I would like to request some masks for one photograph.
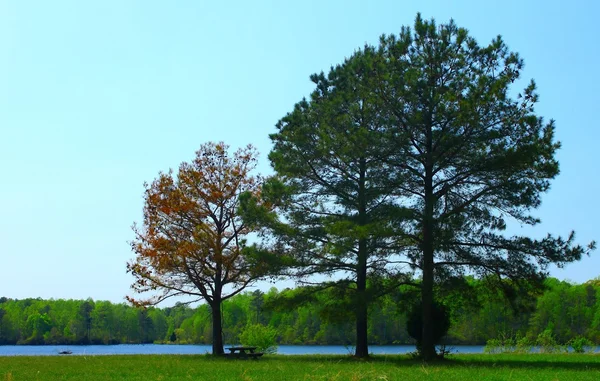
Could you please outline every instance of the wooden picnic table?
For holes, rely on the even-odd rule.
[[[257,358],[263,355],[263,353],[254,351],[258,348],[254,346],[235,346],[226,348],[231,352],[226,355],[232,358]]]
[[[236,353],[243,354],[254,353],[257,348],[258,347],[252,346],[235,346],[233,347],[228,347],[227,349],[233,354],[238,354]]]

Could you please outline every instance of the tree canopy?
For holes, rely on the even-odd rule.
[[[388,142],[396,151],[389,161],[403,182],[398,189],[402,194],[399,202],[412,210],[407,232],[413,243],[407,256],[422,273],[423,333],[422,355],[428,360],[434,356],[432,308],[434,301],[433,289],[435,280],[463,274],[467,271],[482,275],[501,286],[503,278],[541,282],[547,275],[547,268],[550,263],[560,266],[580,259],[583,254],[595,246],[592,242],[587,249],[574,243],[574,233],[565,238],[549,236],[541,239],[506,234],[507,223],[514,222],[524,225],[534,225],[541,222],[530,213],[541,204],[541,195],[549,189],[550,181],[560,172],[555,154],[560,145],[554,138],[554,120],[547,123],[533,111],[538,98],[533,80],[515,99],[511,97],[511,86],[520,76],[524,61],[498,37],[486,46],[481,46],[462,28],[457,27],[453,21],[438,26],[433,20],[425,21],[418,14],[413,30],[405,26],[398,36],[382,36],[378,50],[381,60],[374,70],[381,86],[375,90],[384,102],[391,138]]]
[[[379,273],[402,279],[399,264],[421,275],[422,337],[421,354],[426,360],[435,357],[432,308],[436,304],[435,285],[466,274],[475,274],[512,295],[521,284],[541,286],[550,264],[560,266],[579,259],[595,247],[593,241],[587,248],[575,244],[573,231],[565,238],[550,235],[540,239],[506,233],[508,224],[535,225],[541,221],[530,213],[541,204],[541,197],[560,170],[555,155],[561,144],[554,140],[555,121],[545,122],[534,110],[538,95],[533,80],[514,99],[512,86],[520,77],[524,61],[497,36],[488,46],[481,46],[453,21],[439,26],[417,15],[413,29],[403,26],[399,35],[382,36],[378,47],[368,45],[331,70],[311,77],[316,87],[309,100],[302,100],[277,125],[278,132],[270,136],[275,145],[269,157],[277,175],[262,189],[279,206],[277,214],[262,220],[282,249],[289,250],[297,260],[297,277],[311,274],[334,275],[338,281],[325,284],[346,285],[355,292],[354,307],[357,323],[357,357],[368,356],[363,329],[367,314],[369,278],[375,286]]]
[[[249,173],[255,166],[254,150],[249,147],[229,157],[224,143],[203,145],[191,164],[182,163],[177,174],[163,173],[146,189],[143,227],[134,227],[137,236],[131,246],[137,256],[127,267],[136,278],[135,292],[163,291],[149,299],[132,302],[149,305],[179,294],[195,295],[210,304],[213,317],[213,353],[222,353],[220,304],[262,276],[286,266],[288,275],[313,286],[295,294],[295,298],[326,291],[336,295],[329,303],[354,314],[357,357],[368,357],[368,313],[377,299],[406,285],[417,289],[421,297],[412,304],[420,309],[421,316],[411,315],[413,337],[418,338],[420,355],[426,360],[435,358],[435,309],[450,317],[441,289],[467,284],[465,275],[474,275],[512,300],[542,286],[551,264],[559,267],[577,260],[595,248],[594,241],[586,247],[576,244],[573,231],[565,238],[549,234],[541,239],[519,234],[512,226],[540,224],[533,212],[559,172],[554,120],[547,122],[534,111],[539,97],[533,79],[518,95],[512,85],[519,82],[524,62],[499,36],[483,46],[452,21],[438,26],[434,20],[426,21],[418,13],[413,28],[403,27],[398,35],[382,36],[378,46],[366,45],[328,72],[310,76],[316,88],[277,123],[277,132],[270,136],[274,146],[268,157],[276,173],[261,185]],[[255,231],[263,241],[247,247],[244,237]]]
[[[347,305],[337,307],[353,309],[356,323],[356,357],[368,357],[367,334],[368,307],[375,299],[409,281],[406,273],[402,271],[396,256],[404,209],[394,202],[394,195],[399,185],[385,160],[391,153],[380,144],[384,140],[385,124],[381,119],[381,101],[375,97],[368,67],[374,58],[372,50],[366,50],[332,69],[327,77],[323,73],[310,77],[316,87],[309,101],[303,100],[277,124],[278,132],[270,136],[275,146],[268,156],[278,176],[270,179],[263,188],[263,197],[277,207],[268,218],[263,219],[263,226],[277,237],[278,250],[282,250],[295,259],[294,276],[313,284],[313,291],[333,287],[338,290],[337,302],[346,301]],[[328,277],[323,280],[315,280],[314,275]]]
[[[246,192],[258,197],[258,178],[250,175],[256,164],[256,151],[250,146],[239,150],[229,157],[227,144],[222,143],[207,143],[201,146],[192,162],[181,164],[177,173],[162,173],[150,184],[146,184],[144,216],[141,228],[134,224],[135,238],[131,246],[136,255],[135,259],[127,264],[127,270],[137,279],[131,288],[137,293],[153,292],[147,299],[127,298],[136,305],[151,305],[175,296],[186,295],[205,300],[210,305],[213,319],[213,354],[223,354],[221,302],[239,293],[258,278],[266,274],[268,269],[251,250],[246,250],[246,236],[253,231],[238,216],[238,200],[241,193]]]

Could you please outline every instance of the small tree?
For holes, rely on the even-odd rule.
[[[251,325],[247,325],[240,335],[240,341],[243,346],[256,346],[258,350],[265,353],[272,354],[277,352],[277,332],[274,328],[260,324],[253,324]]]
[[[254,250],[246,246],[245,237],[253,231],[242,222],[237,213],[239,196],[243,191],[258,197],[258,178],[250,175],[256,164],[256,151],[250,146],[236,151],[232,156],[228,156],[228,146],[223,143],[208,143],[201,146],[191,163],[181,163],[177,175],[171,170],[167,173],[162,173],[150,184],[145,184],[145,202],[143,223],[141,227],[134,224],[135,239],[131,243],[132,250],[136,253],[136,258],[127,264],[127,270],[136,278],[131,288],[137,293],[154,292],[146,299],[126,298],[136,305],[152,305],[174,296],[186,295],[205,300],[212,310],[213,354],[223,354],[221,307],[223,301],[239,293],[261,276],[266,274],[269,267]]]

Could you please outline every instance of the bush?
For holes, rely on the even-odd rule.
[[[532,341],[526,336],[521,336],[519,332],[515,336],[504,333],[502,333],[499,338],[491,339],[488,340],[484,348],[484,352],[493,354],[504,353],[527,353],[531,352],[533,345]]]
[[[435,323],[433,328],[434,344],[440,344],[441,339],[446,335],[450,327],[450,317],[449,312],[445,306],[434,302],[432,310],[433,319]],[[422,307],[421,303],[417,303],[413,308],[407,320],[407,330],[409,335],[416,340],[416,346],[419,353],[421,352],[422,334],[423,321],[422,318]]]
[[[529,353],[532,351],[534,344],[531,339],[530,339],[526,336],[524,336],[520,337],[517,333],[515,353]]]
[[[494,354],[503,353],[504,349],[502,342],[500,339],[488,339],[485,346],[484,347],[484,353]]]
[[[568,345],[570,345],[575,353],[581,353],[590,352],[593,348],[594,344],[588,339],[584,337],[580,336],[569,341]]]
[[[516,345],[516,340],[514,336],[508,334],[503,332],[498,338],[488,340],[484,349],[484,353],[495,353],[493,354],[502,353],[510,353],[515,351]]]
[[[540,352],[545,353],[554,353],[559,352],[563,349],[562,346],[557,343],[550,329],[547,329],[538,335],[536,344],[540,347]]]
[[[250,325],[245,328],[240,335],[240,341],[243,346],[255,346],[260,351],[265,353],[272,354],[277,352],[277,344],[276,339],[277,335],[277,331],[273,328],[259,324],[253,324],[255,325]]]

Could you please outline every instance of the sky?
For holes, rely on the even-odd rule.
[[[271,146],[268,134],[275,132],[275,123],[313,89],[309,76],[339,63],[366,43],[376,44],[381,34],[397,34],[402,26],[412,26],[417,12],[444,24],[452,18],[483,45],[499,34],[525,61],[523,79],[535,78],[541,98],[535,112],[557,123],[556,137],[563,145],[558,155],[562,170],[535,214],[543,220],[538,227],[522,230],[537,237],[548,233],[564,235],[575,229],[580,244],[599,239],[598,121],[600,44],[597,23],[600,3],[592,0],[546,1],[348,1],[164,1],[142,0],[54,1],[0,0],[0,295],[20,299],[28,297],[108,300],[122,303],[134,278],[126,272],[126,262],[134,257],[128,243],[133,237],[131,225],[142,220],[144,182],[150,182],[160,173],[192,159],[202,142],[225,141],[234,148],[253,143],[261,153],[259,170],[264,174],[271,173],[267,158]],[[600,276],[600,252],[594,253],[580,262],[550,271],[552,276],[578,283]]]

